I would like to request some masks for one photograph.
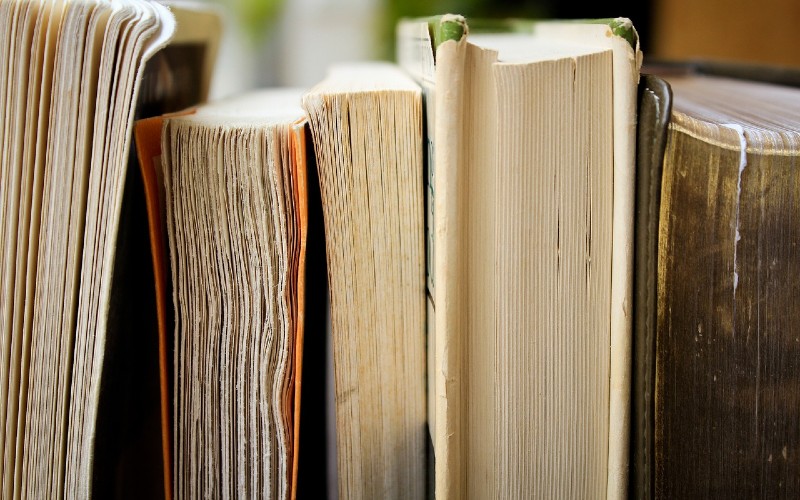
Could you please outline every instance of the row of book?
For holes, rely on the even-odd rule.
[[[636,32],[629,20],[468,22],[457,14],[401,21],[397,28],[397,62],[338,66],[312,90],[268,89],[205,104],[220,32],[218,16],[197,6],[128,0],[0,1],[0,114],[1,302],[0,470],[3,497],[163,496],[167,498],[318,496],[326,481],[303,467],[303,454],[327,452],[299,444],[315,425],[302,396],[326,373],[308,353],[330,345],[335,485],[340,498],[571,498],[792,497],[800,492],[800,409],[795,388],[800,380],[800,258],[800,176],[794,161],[800,154],[800,82],[795,72],[708,64],[643,66]]]

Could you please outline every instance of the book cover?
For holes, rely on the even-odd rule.
[[[633,463],[632,490],[639,497],[793,496],[797,491],[797,464],[791,443],[795,442],[798,419],[792,391],[798,376],[792,353],[796,334],[796,278],[792,268],[797,229],[790,214],[796,212],[797,120],[790,111],[800,95],[795,89],[763,83],[772,75],[782,82],[798,81],[792,72],[698,63],[658,68],[664,80],[649,76],[642,91],[640,118],[640,173],[649,186],[640,185],[640,227],[638,254],[635,353]],[[663,161],[663,175],[652,176]],[[657,247],[652,241],[657,226]]]

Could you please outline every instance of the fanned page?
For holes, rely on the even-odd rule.
[[[38,497],[84,498],[93,494],[101,382],[107,373],[108,328],[116,310],[111,299],[111,289],[123,251],[117,252],[125,189],[132,125],[141,77],[148,59],[168,42],[175,30],[175,19],[164,5],[136,0],[1,1],[0,6],[0,82],[0,139],[3,143],[0,176],[0,251],[3,255],[0,270],[0,328],[2,367],[0,390],[0,473],[3,498]],[[125,302],[142,304],[141,317],[147,317],[147,297],[134,296],[130,289]],[[122,466],[119,462],[100,464],[110,470]]]
[[[3,373],[2,469],[4,497],[86,496],[89,489],[91,453],[79,453],[91,446],[92,436],[84,433],[84,425],[92,426],[92,397],[78,388],[101,371],[90,367],[91,378],[75,360],[74,350],[91,350],[94,358],[102,357],[102,345],[88,347],[84,336],[77,333],[78,318],[87,292],[103,295],[100,286],[80,280],[83,260],[109,249],[85,232],[85,222],[97,203],[107,208],[110,219],[101,227],[105,234],[115,234],[116,204],[102,198],[91,179],[102,179],[119,192],[127,160],[126,146],[135,91],[133,84],[147,56],[147,50],[163,43],[171,33],[168,11],[151,4],[82,1],[70,2],[2,2],[5,70],[13,73],[4,77],[4,150],[14,156],[3,162],[2,192],[4,223],[2,283]],[[108,156],[95,155],[94,144],[107,143]],[[115,141],[107,141],[105,131],[114,135]],[[83,457],[82,466],[74,460]]]
[[[103,40],[102,51],[95,57],[115,57],[120,67],[117,72],[101,63],[97,68],[98,83],[96,92],[98,105],[94,112],[92,141],[87,141],[77,150],[87,157],[88,171],[83,181],[88,189],[86,198],[80,201],[85,204],[82,255],[75,276],[80,281],[75,308],[75,334],[72,361],[71,391],[69,397],[69,441],[66,448],[66,472],[65,489],[70,495],[87,496],[91,494],[95,481],[95,444],[99,415],[99,405],[102,377],[107,371],[105,357],[108,352],[109,326],[118,308],[111,294],[112,283],[121,259],[126,259],[125,249],[118,245],[131,141],[134,113],[145,64],[154,52],[164,47],[175,31],[174,19],[164,6],[153,3],[133,3],[129,6],[112,4],[120,12],[119,17],[109,16],[108,28],[114,37],[96,35],[98,41]],[[120,36],[120,41],[113,45],[111,40]],[[106,98],[109,104],[106,110],[104,104]]]
[[[163,178],[160,174],[160,160],[152,158],[151,151],[161,151],[160,123],[143,151],[137,151],[141,164],[151,160],[153,180],[131,167],[127,173],[110,295],[110,306],[106,350],[113,355],[104,357],[97,426],[95,430],[93,495],[103,497],[121,489],[140,497],[154,497],[162,490],[166,499],[172,498],[171,428],[173,327],[171,304],[163,298],[172,296],[165,265],[166,251],[159,252],[159,261],[153,265],[150,247],[166,248],[166,225],[156,231],[155,221],[146,222],[151,215],[161,220],[151,209],[160,206],[159,214],[163,214]],[[160,50],[146,63],[141,79],[136,112],[138,118],[182,110],[205,100],[220,34],[220,19],[214,10],[196,5],[178,4],[169,6],[177,24],[175,33],[169,45]],[[160,420],[162,438],[158,441],[155,430]]]
[[[420,87],[398,68],[387,64],[335,67],[326,79],[304,96],[318,166],[324,218],[330,290],[338,483],[339,498],[423,498],[425,489],[424,246],[422,176],[422,101]]]
[[[432,301],[433,346],[434,431],[436,496],[440,498],[501,498],[524,492],[534,497],[576,496],[622,498],[626,494],[631,320],[627,311],[631,295],[635,98],[639,58],[633,29],[624,19],[603,23],[511,23],[514,33],[469,34],[463,18],[445,16],[422,23],[407,20],[399,29],[400,62],[424,84],[434,74],[432,89],[426,94],[431,150],[431,236],[429,290]]]
[[[203,496],[291,498],[294,471],[296,358],[302,335],[301,270],[305,235],[304,166],[291,141],[298,120],[302,118],[299,90],[256,93],[199,108],[192,116],[165,118],[162,140],[165,199],[175,318],[174,391],[174,497],[193,498]]]
[[[1,67],[0,86],[16,85],[12,96],[8,87],[0,95],[3,101],[0,125],[4,130],[3,151],[7,155],[0,163],[0,194],[2,198],[1,211],[3,265],[0,269],[2,288],[0,295],[0,309],[2,344],[2,381],[0,397],[0,440],[3,456],[0,465],[2,469],[2,497],[12,497],[16,477],[20,470],[17,466],[18,445],[21,441],[18,431],[24,423],[26,404],[28,363],[26,357],[31,336],[23,333],[23,318],[33,310],[32,303],[25,301],[26,291],[30,289],[31,269],[35,268],[36,243],[38,239],[38,225],[30,222],[38,217],[35,197],[34,179],[40,178],[43,161],[35,161],[42,153],[36,142],[37,132],[47,124],[47,109],[40,95],[45,95],[49,105],[49,87],[52,53],[51,45],[43,43],[48,40],[51,18],[54,25],[60,17],[60,8],[32,2],[27,4],[27,9],[15,2],[2,2],[0,6],[3,61],[21,61],[30,58],[28,64],[11,64]],[[15,25],[11,18],[14,8],[27,12],[16,27],[19,38],[14,42],[15,52],[10,51],[10,28]],[[15,138],[12,133],[15,129],[23,133],[22,139]]]

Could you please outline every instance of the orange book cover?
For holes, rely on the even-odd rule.
[[[291,460],[292,466],[291,499],[295,500],[297,491],[299,436],[303,348],[304,341],[305,291],[306,250],[308,226],[308,195],[307,146],[306,139],[307,129],[306,120],[304,119],[294,125],[292,129],[290,144],[290,150],[295,190],[294,195],[297,209],[300,241],[296,290],[297,298],[295,342],[295,360],[293,385],[294,409],[293,443]]]
[[[137,153],[145,192],[154,276],[159,344],[159,356],[162,448],[165,500],[172,500],[171,428],[169,367],[167,358],[169,349],[167,315],[167,289],[168,257],[166,253],[164,238],[163,182],[160,170],[161,144],[161,133],[164,117],[154,117],[138,121],[134,131]]]

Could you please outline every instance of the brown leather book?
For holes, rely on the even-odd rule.
[[[796,497],[800,492],[800,412],[798,402],[800,327],[800,275],[797,271],[800,237],[800,173],[796,165],[800,150],[800,89],[741,78],[747,71],[727,71],[739,78],[720,78],[721,66],[696,65],[694,71],[664,72],[664,80],[643,78],[640,95],[637,269],[634,388],[631,491],[634,498]],[[778,74],[783,82],[799,81],[789,71],[756,74]]]

